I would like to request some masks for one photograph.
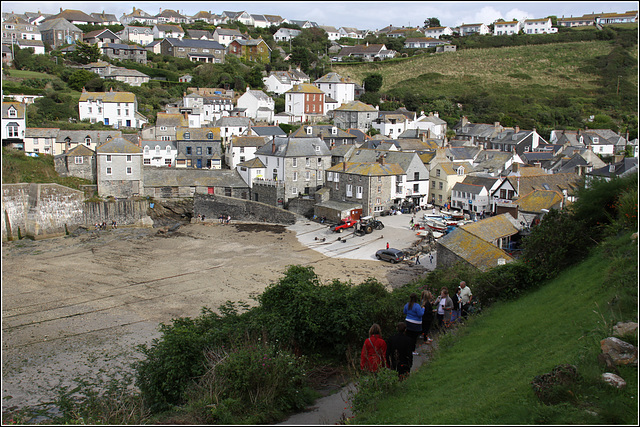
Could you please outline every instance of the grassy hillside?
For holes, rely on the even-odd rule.
[[[365,424],[576,424],[636,424],[638,420],[638,385],[637,368],[620,366],[620,374],[627,382],[627,389],[619,390],[600,382],[600,374],[606,371],[598,365],[597,356],[600,352],[600,340],[611,335],[613,326],[619,321],[637,321],[637,240],[632,240],[628,232],[599,247],[585,262],[563,272],[559,277],[540,289],[514,302],[497,304],[482,315],[469,321],[468,326],[442,338],[436,358],[398,386],[397,390],[377,404],[377,410],[359,415],[352,421]],[[572,391],[573,400],[548,406],[539,402],[530,385],[535,376],[551,371],[557,364],[575,364],[582,379]],[[637,336],[624,338],[637,346]]]
[[[26,156],[23,151],[14,150],[2,148],[2,184],[21,183],[57,183],[71,188],[78,189],[80,185],[92,184],[91,181],[75,177],[60,177],[54,168],[53,156],[47,155],[41,155],[35,158]]]

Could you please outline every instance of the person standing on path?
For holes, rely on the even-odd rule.
[[[460,284],[461,293],[460,291],[462,316],[466,319],[468,315],[468,311],[470,307],[473,296],[471,291],[469,287],[467,286],[465,281],[461,281]]]
[[[430,264],[434,263],[433,262],[433,255],[431,252],[429,255]]]
[[[409,375],[413,362],[412,345],[412,341],[410,337],[406,335],[406,322],[400,322],[396,324],[397,334],[388,339],[388,343],[386,355],[388,367],[397,371],[401,381]]]
[[[418,254],[416,254],[416,259],[415,263],[416,265],[420,265],[420,259],[419,261],[420,255]]]
[[[445,322],[449,322],[451,318],[451,314],[453,307],[453,301],[449,296],[449,292],[447,287],[442,287],[440,295],[437,299],[436,302],[437,309],[438,327],[440,331],[444,331]]]
[[[417,353],[415,352],[417,337],[422,331],[422,319],[425,310],[418,302],[418,297],[416,293],[411,293],[409,301],[404,307],[403,312],[405,315],[405,322],[407,326],[407,334],[412,340],[412,352],[415,356]]]
[[[389,247],[390,247],[388,241],[386,244],[386,248],[388,251]]]
[[[425,310],[422,319],[422,331],[423,337],[425,342],[432,342],[432,340],[429,336],[433,322],[434,316],[434,312],[433,308],[434,300],[433,294],[426,289],[422,291],[421,298],[421,303]]]
[[[361,369],[371,372],[377,372],[380,366],[387,367],[387,358],[386,360],[387,344],[381,337],[381,327],[377,324],[373,324],[369,331],[369,336],[364,342],[361,353]]]

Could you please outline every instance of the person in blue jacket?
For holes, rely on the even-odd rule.
[[[412,353],[416,355],[415,349],[418,336],[422,333],[422,319],[424,314],[425,308],[421,306],[418,300],[418,295],[415,293],[411,293],[409,301],[404,307],[403,312],[405,315],[405,322],[407,326],[406,333],[412,340]]]

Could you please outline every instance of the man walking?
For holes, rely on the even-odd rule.
[[[462,316],[466,319],[468,314],[468,310],[471,304],[471,301],[473,296],[471,290],[467,286],[465,281],[460,281],[461,294],[460,292],[462,311]]]

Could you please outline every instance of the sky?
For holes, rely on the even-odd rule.
[[[116,1],[112,2],[76,1],[38,2],[2,1],[2,12],[38,12],[56,14],[62,9],[80,10],[86,13],[103,12],[113,14],[119,19],[123,13],[131,13],[134,6],[152,15],[158,14],[161,10],[172,9],[182,14],[191,16],[202,10],[218,14],[224,11],[245,11],[251,14],[265,14],[278,15],[286,19],[315,21],[318,25],[354,27],[363,30],[378,30],[390,25],[398,27],[422,26],[427,18],[436,17],[443,26],[457,26],[463,24],[491,23],[501,18],[506,20],[532,18],[542,18],[552,15],[559,17],[580,16],[590,13],[610,12],[621,13],[632,10],[638,10],[638,1],[619,2],[599,1],[511,2],[472,1],[468,2],[388,1],[381,2],[371,1],[307,1],[303,2],[289,1],[200,2],[196,1],[167,2],[161,1]]]

